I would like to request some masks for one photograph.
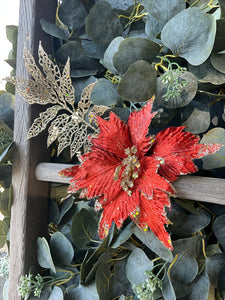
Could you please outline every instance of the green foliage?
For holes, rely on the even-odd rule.
[[[156,94],[153,110],[158,112],[152,121],[153,131],[157,132],[165,127],[185,125],[187,131],[201,135],[201,143],[224,143],[224,125],[225,71],[224,67],[225,35],[224,10],[222,9],[222,18],[218,19],[220,14],[219,7],[213,7],[218,1],[151,0],[133,1],[123,9],[121,0],[118,6],[116,1],[73,0],[63,0],[59,7],[55,25],[42,19],[41,24],[44,31],[54,37],[53,50],[53,58],[62,69],[69,55],[71,63],[71,76],[76,93],[76,99],[87,84],[96,82],[91,94],[91,101],[96,105],[105,105],[126,121],[130,112],[143,106],[147,100]],[[166,213],[171,223],[168,227],[174,248],[173,252],[168,250],[151,231],[144,232],[128,220],[126,224],[118,231],[114,225],[104,241],[99,240],[97,233],[99,216],[93,209],[95,198],[87,202],[78,200],[76,194],[58,204],[52,200],[49,207],[50,239],[39,238],[37,243],[38,247],[38,260],[44,280],[43,299],[84,300],[82,299],[105,300],[113,299],[128,300],[163,299],[167,300],[184,299],[207,299],[209,295],[209,287],[216,289],[217,299],[222,299],[225,290],[224,221],[224,207],[211,204],[192,202],[179,199],[172,201],[172,209]],[[224,174],[225,153],[223,146],[220,151],[203,159],[203,169],[214,171],[209,176]],[[5,220],[2,224],[4,241],[7,224]],[[9,206],[4,202],[0,211]],[[223,0],[218,2],[223,8]]]
[[[213,48],[216,32],[216,20],[210,15],[203,12],[198,8],[193,7],[182,11],[171,19],[164,27],[161,34],[162,43],[171,50],[175,56],[179,56],[185,58],[190,64],[195,65],[199,65],[206,61],[210,54]]]

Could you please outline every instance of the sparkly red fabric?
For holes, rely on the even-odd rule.
[[[122,121],[112,112],[108,121],[97,116],[97,121],[100,129],[100,133],[96,138],[92,139],[92,146],[91,151],[81,156],[81,165],[72,167],[62,171],[60,175],[71,177],[71,183],[69,188],[69,192],[75,192],[83,188],[83,195],[89,198],[98,197],[95,207],[96,210],[103,209],[99,225],[99,235],[102,239],[107,235],[113,220],[119,229],[127,217],[130,217],[138,226],[144,230],[150,228],[166,247],[172,249],[170,237],[164,225],[168,223],[165,211],[165,206],[170,207],[170,201],[169,196],[176,196],[176,193],[171,183],[180,175],[196,172],[197,168],[192,160],[215,152],[220,149],[221,145],[215,144],[199,144],[199,138],[191,133],[183,132],[184,127],[171,127],[160,132],[155,136],[147,136],[150,123],[155,113],[151,113],[153,100],[149,100],[147,104],[138,112],[131,113],[127,124]],[[123,185],[124,178],[129,179],[132,183],[127,192]],[[135,147],[136,156],[128,155],[124,151],[132,147]],[[137,167],[128,167],[127,158],[138,163]],[[134,175],[134,168],[137,169],[137,179]],[[115,177],[116,170],[118,170],[118,177],[116,181]]]

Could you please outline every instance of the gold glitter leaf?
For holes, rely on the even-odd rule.
[[[60,106],[56,105],[54,106],[49,108],[44,112],[40,113],[38,118],[35,119],[31,127],[28,132],[27,137],[28,139],[36,136],[45,129],[50,121],[54,119],[61,108]]]
[[[70,146],[71,157],[77,153],[83,151],[90,149],[90,139],[98,133],[98,128],[94,116],[96,114],[102,115],[109,107],[93,105],[90,101],[91,94],[94,84],[88,85],[82,92],[80,101],[78,103],[76,108],[74,107],[75,99],[75,91],[70,76],[70,60],[68,59],[64,68],[61,72],[58,66],[50,59],[40,43],[38,51],[39,61],[42,71],[38,67],[32,55],[25,46],[24,53],[24,58],[26,67],[32,78],[28,80],[17,78],[11,78],[11,82],[15,83],[18,92],[29,104],[40,104],[42,105],[51,104],[55,105],[40,113],[38,118],[36,118],[28,132],[27,138],[35,137],[45,129],[49,125],[48,131],[47,146],[48,148],[54,141],[58,140],[58,147],[57,156],[67,147]],[[58,114],[60,110],[63,110],[63,114]]]

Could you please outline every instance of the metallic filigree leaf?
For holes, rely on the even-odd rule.
[[[38,118],[35,119],[33,123],[28,132],[27,137],[28,139],[36,136],[46,128],[49,122],[55,118],[61,108],[60,106],[56,105],[54,106],[49,108],[44,112],[40,113]]]
[[[64,68],[61,72],[58,66],[50,59],[40,43],[38,51],[39,63],[42,69],[42,73],[37,65],[32,55],[25,46],[24,53],[24,58],[26,67],[32,78],[28,80],[13,77],[10,81],[15,83],[18,92],[29,104],[39,104],[43,105],[50,104],[56,104],[40,113],[38,118],[36,118],[28,132],[27,138],[35,137],[49,125],[47,143],[48,148],[54,141],[58,140],[58,147],[57,156],[67,147],[70,146],[71,157],[81,151],[88,151],[91,145],[90,141],[93,136],[97,135],[98,129],[94,116],[97,114],[102,115],[109,107],[93,105],[90,101],[91,94],[94,84],[88,85],[82,92],[80,101],[78,103],[77,108],[74,107],[75,101],[75,91],[70,76],[70,62],[69,57]],[[58,115],[60,110],[63,110],[63,114]]]

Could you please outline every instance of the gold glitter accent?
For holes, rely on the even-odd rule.
[[[120,171],[123,166],[125,166],[125,168],[122,175],[121,186],[124,191],[127,192],[128,196],[132,196],[132,189],[134,185],[134,180],[138,178],[139,174],[140,163],[138,160],[137,155],[136,157],[137,150],[135,146],[130,147],[132,148],[126,148],[124,153],[128,156],[122,161],[122,165],[118,166],[115,171],[114,176],[114,180],[118,181],[119,177]]]
[[[24,59],[26,68],[31,75],[33,79],[26,80],[19,78],[8,78],[7,80],[15,84],[18,92],[29,104],[40,104],[44,105],[55,104],[53,106],[40,113],[38,118],[36,118],[28,132],[27,138],[31,138],[38,135],[50,124],[48,131],[47,147],[49,147],[54,141],[58,140],[58,147],[57,156],[67,147],[70,146],[70,153],[71,157],[82,149],[85,153],[91,148],[90,139],[98,134],[99,130],[94,117],[95,114],[102,115],[109,107],[93,105],[90,101],[91,93],[95,83],[87,86],[83,91],[77,108],[74,107],[75,99],[75,91],[70,76],[70,62],[69,57],[62,72],[57,65],[50,59],[40,43],[38,51],[39,61],[42,71],[39,69],[32,55],[25,46],[24,51]],[[59,114],[62,110],[64,112]],[[92,117],[89,117],[90,113]]]

